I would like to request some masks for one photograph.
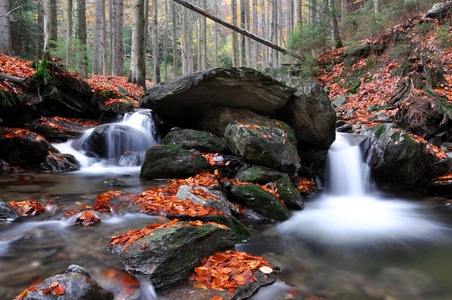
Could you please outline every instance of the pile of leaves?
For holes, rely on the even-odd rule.
[[[36,141],[44,140],[46,139],[39,134],[38,134],[25,129],[15,128],[3,128],[3,129],[0,133],[0,137],[5,136],[3,137],[10,138],[21,138],[26,137]]]
[[[12,201],[7,203],[13,208],[22,216],[34,216],[45,212],[46,211],[44,207],[38,202],[34,200],[28,200],[24,201],[16,202]]]
[[[65,295],[66,287],[64,284],[60,284],[57,279],[56,281],[52,282],[51,285],[41,290],[39,293],[43,295],[48,295],[46,294],[55,295]],[[20,300],[24,298],[27,294],[29,292],[33,292],[37,290],[37,285],[35,284],[26,289],[20,294],[13,299],[16,300]]]
[[[76,219],[75,223],[80,225],[87,226],[100,223],[101,221],[101,219],[97,217],[94,213],[89,211],[85,211]]]
[[[259,270],[266,275],[273,271],[271,264],[267,262],[264,258],[242,252],[232,251],[229,250],[224,253],[216,253],[201,260],[199,266],[194,269],[194,273],[189,278],[189,280],[199,282],[194,284],[194,288],[211,289],[222,291],[227,290],[230,295],[235,295],[235,288],[245,285],[249,283],[253,283],[257,281],[253,274],[254,271]]]
[[[313,191],[318,190],[314,181],[307,178],[296,178],[295,181],[297,183],[295,186],[296,190],[299,192],[308,193]]]
[[[41,125],[50,127],[57,130],[61,132],[69,130],[80,130],[94,127],[100,125],[100,122],[89,120],[84,120],[72,118],[53,117],[51,118],[42,117],[34,122]]]
[[[125,233],[110,237],[111,243],[110,241],[109,245],[115,245],[117,244],[122,245],[126,244],[122,249],[123,252],[132,245],[132,243],[148,235],[152,235],[155,230],[157,229],[174,227],[189,226],[201,226],[205,224],[210,224],[215,225],[222,228],[227,228],[226,226],[216,223],[210,222],[204,223],[201,221],[197,221],[181,222],[180,223],[178,219],[174,219],[168,223],[162,224],[152,224],[148,226],[141,229],[135,230],[129,230]],[[142,250],[146,249],[148,245],[145,244],[139,249]]]

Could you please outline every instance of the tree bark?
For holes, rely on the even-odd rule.
[[[102,28],[103,2],[106,0],[95,0],[95,19],[94,30],[93,53],[93,57],[92,74],[97,75],[102,74]]]
[[[72,48],[71,43],[72,45],[73,33],[73,1],[71,0],[67,0],[67,18],[66,45],[66,63],[69,63],[71,56]]]
[[[330,11],[331,17],[331,24],[333,40],[336,49],[341,48],[343,45],[340,36],[339,31],[339,27],[337,19],[336,7],[335,2],[337,0],[329,0]]]
[[[239,65],[238,44],[238,40],[237,32],[233,30],[232,35],[232,63],[234,67],[240,66]],[[232,20],[233,24],[232,25],[237,28],[237,0],[232,0]]]
[[[7,54],[5,55],[10,55],[12,54],[11,31],[10,20],[8,16],[6,16],[7,14],[10,10],[10,2],[9,0],[5,0],[0,3],[0,16],[3,16],[0,20],[0,53]]]
[[[253,18],[253,30],[257,35],[258,33],[259,28],[258,21],[257,4],[257,0],[253,0],[252,4],[253,8],[253,14],[252,12]],[[258,66],[258,54],[259,54],[258,50],[258,45],[259,45],[257,41],[253,41],[252,46],[253,44],[253,46],[252,67],[257,70]]]
[[[201,19],[202,28],[201,32],[202,40],[202,58],[201,63],[202,63],[201,67],[203,70],[207,69],[208,65],[207,45],[207,20],[205,16],[204,15]],[[208,6],[206,0],[202,0],[202,6],[204,9]]]
[[[219,66],[218,55],[218,23],[216,22],[214,22],[214,66],[217,67]],[[216,15],[218,6],[217,5],[217,1],[213,1],[213,14]]]
[[[375,15],[379,14],[379,0],[374,0],[374,9]]]
[[[161,82],[160,71],[160,67],[159,46],[159,38],[158,17],[158,5],[157,0],[152,0],[152,9],[153,31],[153,63],[154,79],[154,83],[157,84]]]
[[[165,22],[164,36],[163,47],[163,55],[164,75],[164,81],[167,81],[168,79],[168,75],[167,56],[168,48],[167,44],[168,40],[168,21],[169,17],[168,6],[167,0],[164,0]]]
[[[145,66],[146,64],[144,60],[145,56],[144,54],[145,50],[145,9],[144,11],[145,4],[145,0],[134,0],[133,5],[133,21],[132,40],[131,63],[131,67],[130,82],[138,84],[140,86],[145,90],[146,88],[145,77],[146,73]]]
[[[245,37],[244,35],[240,35],[240,64],[241,66],[245,66],[246,64],[246,46]],[[245,17],[246,13],[245,6],[245,0],[240,0],[240,28],[245,29]]]
[[[106,15],[105,4],[105,0],[102,0],[102,22],[101,26],[102,26],[101,34],[101,38],[102,58],[102,74],[107,76],[108,72],[108,61],[107,42]]]
[[[182,74],[184,75],[188,74],[188,46],[187,42],[188,38],[187,39],[188,23],[188,9],[183,9],[183,13],[182,28],[181,32],[182,40]]]
[[[292,56],[295,58],[301,59],[302,57],[288,50],[260,37],[259,37],[252,33],[248,31],[233,25],[224,20],[219,18],[200,8],[193,5],[182,0],[173,0],[173,1],[198,13],[205,16],[210,19],[234,31],[244,35],[262,44],[275,50]]]
[[[123,32],[123,0],[110,0],[115,2],[113,2],[114,9],[113,7],[112,32],[113,36],[112,37],[112,75],[117,76],[123,76],[124,55]]]
[[[294,26],[297,27],[303,24],[303,19],[302,12],[303,0],[295,0],[295,22]]]
[[[54,48],[56,46],[51,42],[56,42],[57,40],[57,2],[56,0],[44,0],[43,4],[44,12],[44,50],[46,51]]]
[[[79,42],[79,48],[77,51],[77,70],[83,78],[88,75],[88,66],[87,64],[88,60],[86,48],[87,42],[87,37],[86,14],[86,5],[85,0],[76,0],[76,19],[75,32],[76,38]]]
[[[173,57],[173,77],[177,77],[178,75],[178,67],[179,69],[178,62],[178,53],[177,49],[178,49],[177,37],[179,36],[177,33],[177,20],[176,7],[175,3],[172,1],[169,3],[171,4],[172,20],[172,37]]]

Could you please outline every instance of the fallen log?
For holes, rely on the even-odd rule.
[[[22,84],[25,80],[25,78],[15,76],[11,75],[3,74],[5,73],[0,73],[0,80],[5,81],[6,81],[18,84]]]

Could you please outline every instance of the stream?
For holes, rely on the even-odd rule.
[[[444,199],[407,192],[397,194],[379,191],[371,182],[368,169],[360,147],[350,135],[338,134],[337,139],[330,149],[328,161],[328,173],[324,193],[307,201],[304,211],[294,212],[291,220],[278,224],[254,225],[250,227],[253,235],[249,243],[236,245],[238,250],[262,256],[283,270],[279,283],[262,289],[252,300],[274,300],[280,292],[296,287],[301,298],[320,297],[327,299],[395,299],[452,300],[452,213],[444,204]],[[32,284],[63,271],[71,264],[77,264],[85,268],[101,286],[114,292],[116,299],[154,300],[160,298],[145,280],[127,275],[119,258],[105,250],[109,238],[115,231],[141,228],[150,224],[166,222],[163,218],[137,214],[117,215],[96,212],[103,221],[98,225],[84,227],[74,225],[77,216],[64,216],[66,211],[92,205],[97,194],[114,189],[135,194],[166,183],[139,179],[140,166],[116,166],[111,159],[100,160],[70,148],[70,143],[55,145],[60,149],[77,155],[82,164],[81,171],[61,174],[41,173],[27,173],[0,175],[0,197],[6,201],[21,201],[31,199],[47,204],[45,213],[17,223],[0,223],[0,299],[11,299]],[[104,183],[105,179],[116,177],[125,182],[125,186],[116,188]],[[143,144],[144,149],[159,142],[155,139]]]

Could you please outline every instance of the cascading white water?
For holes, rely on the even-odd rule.
[[[99,171],[105,170],[106,166],[118,165],[118,159],[126,151],[132,151],[138,154],[144,153],[146,149],[154,145],[158,144],[158,137],[151,111],[147,109],[143,109],[132,113],[127,113],[121,122],[102,125],[108,126],[107,133],[112,133],[102,137],[104,140],[105,158],[101,159],[85,148],[83,146],[85,142],[90,136],[95,129],[90,129],[85,132],[82,137],[77,140],[70,140],[64,143],[54,145],[60,152],[74,155],[81,165],[82,170]]]
[[[339,133],[328,154],[327,191],[320,197],[306,204],[306,209],[295,213],[291,219],[281,224],[277,228],[282,233],[293,233],[320,244],[331,245],[351,245],[393,241],[408,241],[422,239],[433,239],[438,236],[443,226],[421,214],[422,204],[409,202],[396,199],[389,199],[376,191],[372,192],[366,187],[369,182],[367,165],[363,161],[363,156],[359,146],[350,144],[350,135]]]

